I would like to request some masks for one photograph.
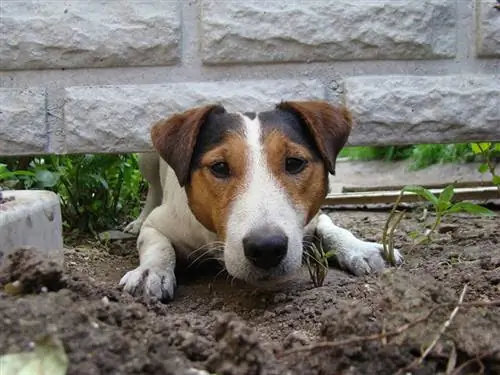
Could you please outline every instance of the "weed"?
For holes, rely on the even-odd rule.
[[[500,143],[473,143],[472,146],[472,150],[476,155],[481,155],[483,159],[483,163],[478,168],[479,172],[484,173],[490,172],[492,178],[492,183],[496,186],[500,193],[500,176],[496,172],[496,168],[498,164],[498,160],[500,155]]]
[[[335,250],[332,250],[325,252],[321,243],[317,245],[315,243],[311,243],[306,249],[305,255],[306,255],[305,259],[309,274],[313,283],[315,287],[319,287],[323,285],[324,281],[329,269],[329,264],[328,259],[334,255],[335,255]]]
[[[463,212],[475,215],[488,216],[495,216],[494,212],[480,205],[465,201],[454,203],[452,202],[455,191],[453,185],[449,185],[437,196],[429,190],[421,186],[407,186],[402,189],[385,224],[383,236],[383,243],[384,253],[391,263],[395,265],[394,248],[394,233],[404,215],[405,211],[398,211],[397,209],[402,198],[405,193],[415,194],[421,197],[427,204],[431,206],[435,216],[434,222],[430,226],[424,233],[414,232],[409,235],[415,240],[412,248],[423,243],[428,243],[432,241],[432,236],[440,225],[444,217],[453,214]]]

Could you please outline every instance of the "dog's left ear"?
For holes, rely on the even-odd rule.
[[[331,174],[335,174],[335,167],[337,156],[345,145],[350,134],[352,126],[352,117],[350,112],[345,106],[334,106],[324,101],[285,101],[277,105],[278,109],[290,112],[296,115],[304,122],[316,143],[317,147],[328,170]]]
[[[150,132],[153,146],[158,153],[174,171],[181,186],[183,186],[188,182],[189,178],[191,159],[201,127],[211,112],[215,111],[220,112],[225,112],[225,109],[219,105],[208,105],[206,106],[194,108],[181,113],[175,114],[169,118],[161,120],[153,125]]]

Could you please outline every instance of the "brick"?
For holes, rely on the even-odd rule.
[[[356,124],[349,142],[354,145],[397,145],[419,143],[454,143],[464,141],[500,140],[500,76],[451,75],[431,77],[413,76],[380,76],[348,78],[345,82],[346,103],[353,113]]]
[[[291,61],[302,62],[339,60],[398,59],[430,59],[455,57],[456,52],[456,0],[435,0],[401,1],[388,0],[368,1],[337,0],[315,1],[292,0],[285,2],[265,2],[257,0],[237,0],[233,1],[203,0],[201,17],[202,27],[202,51],[203,61],[209,64],[255,62],[282,62]]]
[[[326,91],[320,82],[312,80],[303,81],[287,80],[264,80],[262,81],[249,81],[186,83],[180,83],[160,85],[142,85],[90,87],[71,87],[66,89],[66,101],[64,111],[65,116],[67,152],[134,152],[151,150],[149,131],[152,124],[160,119],[190,108],[211,103],[222,103],[229,111],[252,111],[270,108],[281,100],[300,99],[324,99]]]
[[[476,4],[477,20],[476,38],[477,42],[477,55],[481,57],[500,57],[500,11],[494,8],[494,6],[499,4],[494,0],[477,0]]]
[[[0,7],[0,69],[25,69],[130,66],[165,65],[175,63],[179,58],[180,14],[176,1],[151,0],[129,1],[125,6],[123,2],[90,0],[50,1],[34,2],[11,0],[2,0]]]
[[[37,88],[19,89],[14,89],[0,88],[0,155],[18,155],[42,153],[46,150],[48,139],[47,141],[46,101],[46,90]]]

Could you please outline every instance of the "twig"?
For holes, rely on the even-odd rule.
[[[459,375],[462,371],[463,370],[473,363],[477,362],[480,367],[484,367],[484,366],[481,361],[483,358],[494,355],[497,351],[497,350],[493,351],[488,351],[482,354],[478,355],[475,356],[475,357],[468,360],[463,363],[452,372],[451,375]]]
[[[422,364],[425,359],[435,347],[439,340],[446,330],[451,324],[457,313],[463,303],[463,301],[467,288],[467,284],[465,284],[455,307],[449,317],[444,323],[432,342],[422,354],[421,356],[404,368],[399,370],[396,374],[401,374]]]
[[[442,308],[449,307],[485,307],[500,306],[500,299],[487,302],[485,301],[478,301],[455,303],[448,303],[439,305],[434,307],[421,317],[396,329],[395,330],[383,333],[375,334],[336,341],[329,341],[321,342],[296,348],[281,353],[281,357],[283,357],[302,352],[308,352],[320,349],[334,348],[367,342],[380,340],[400,335],[401,333],[425,321],[436,311]]]

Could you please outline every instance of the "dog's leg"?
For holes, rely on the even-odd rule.
[[[385,269],[385,261],[383,253],[383,245],[378,243],[368,242],[358,239],[349,231],[335,225],[330,217],[325,214],[320,214],[317,220],[316,232],[325,250],[334,250],[338,262],[340,266],[358,276],[373,273],[379,273]],[[403,258],[398,250],[395,250],[395,257],[398,265],[403,262]]]
[[[146,218],[155,208],[161,204],[162,198],[162,189],[160,179],[159,165],[160,161],[158,155],[155,153],[141,153],[138,158],[139,170],[148,183],[148,190],[145,204],[138,218],[130,223],[124,228],[124,232],[128,232],[134,234],[138,234]]]
[[[162,207],[160,206],[154,210],[151,214],[145,221],[141,229],[137,242],[140,260],[140,264],[137,268],[126,273],[120,281],[120,285],[126,291],[133,295],[137,296],[141,295],[155,297],[164,302],[167,302],[173,299],[176,286],[175,268],[176,262],[176,256],[175,251],[170,241],[165,235],[155,228],[153,224],[155,216],[160,218],[162,214]]]

